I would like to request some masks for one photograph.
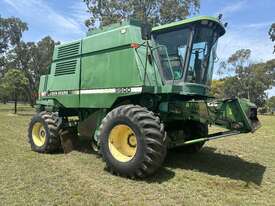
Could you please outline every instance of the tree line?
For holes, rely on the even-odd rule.
[[[271,104],[274,98],[269,99],[266,91],[272,88],[275,84],[275,58],[271,60],[265,62],[255,63],[250,59],[251,53],[251,49],[241,49],[232,54],[226,61],[221,61],[219,69],[217,74],[224,77],[217,80],[213,80],[212,84],[211,93],[214,96],[218,98],[228,98],[237,97],[249,99],[250,101],[255,103],[259,107],[266,107],[268,106],[275,109],[275,105]]]
[[[28,24],[17,18],[13,17],[9,18],[2,18],[0,15],[0,101],[5,102],[12,100],[16,103],[19,100],[27,102],[32,106],[36,103],[40,76],[48,73],[48,69],[51,62],[54,46],[60,43],[54,41],[49,35],[36,42],[25,42],[22,38],[23,33],[28,30]],[[154,25],[168,23],[184,19],[191,15],[198,13],[200,8],[200,0],[131,0],[127,1],[121,0],[81,0],[87,5],[87,11],[90,15],[88,19],[84,22],[89,30],[118,22],[129,17],[134,18],[143,22],[148,22]],[[214,80],[212,86],[212,95],[221,98],[229,98],[235,96],[247,98],[261,107],[268,105],[272,105],[268,99],[265,91],[275,85],[274,80],[274,75],[275,59],[266,62],[258,63],[253,63],[250,57],[252,52],[248,49],[243,49],[236,52],[225,61],[221,62],[218,74],[223,77],[219,80]],[[275,42],[275,22],[267,32],[272,42]]]
[[[8,101],[15,101],[15,113],[16,111],[16,104],[18,100],[29,102],[30,106],[34,106],[37,96],[40,76],[48,73],[48,68],[51,62],[54,46],[59,42],[55,42],[49,35],[36,42],[26,42],[22,40],[23,33],[28,30],[28,24],[17,18],[13,17],[9,18],[2,18],[0,15],[0,99],[4,104]]]

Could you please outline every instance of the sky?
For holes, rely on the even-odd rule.
[[[252,54],[251,59],[255,62],[265,61],[270,59],[275,58],[275,54],[272,53],[273,49],[273,45],[267,34],[271,24],[275,21],[275,0],[201,0],[201,7],[198,15],[203,15],[218,16],[221,12],[223,15],[223,21],[228,22],[227,33],[219,40],[218,51],[219,60],[224,60],[237,50],[243,48],[248,48],[252,50]],[[49,34],[55,41],[66,42],[78,39],[85,36],[87,29],[84,24],[85,19],[87,19],[88,15],[85,4],[80,0],[0,0],[0,16],[5,17],[16,16],[28,23],[29,30],[23,34],[24,41],[38,41]],[[275,87],[268,92],[270,96],[275,96]]]

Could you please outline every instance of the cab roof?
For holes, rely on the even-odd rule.
[[[224,26],[221,21],[218,20],[218,18],[209,16],[200,16],[196,17],[190,18],[176,22],[171,23],[154,27],[153,27],[152,31],[154,32],[166,30],[173,28],[179,27],[185,25],[192,23],[194,23],[204,21],[209,21],[214,23],[220,26],[222,32],[221,33],[222,36],[225,32],[225,30]]]
[[[173,28],[175,28],[192,23],[203,21],[205,21],[205,20],[213,22],[219,26],[221,30],[221,34],[222,36],[225,32],[225,29],[223,25],[218,19],[219,18],[208,16],[200,16],[196,17],[190,18],[183,20],[158,26],[152,28],[153,33],[154,32],[166,30]],[[118,28],[128,26],[135,26],[140,27],[142,26],[142,22],[139,21],[134,19],[127,19],[129,20],[122,21],[118,23],[113,24],[99,28],[88,31],[87,36],[91,36],[99,33],[103,33],[107,31],[111,31]]]

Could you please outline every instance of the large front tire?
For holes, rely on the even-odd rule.
[[[60,149],[61,148],[61,144],[59,136],[59,131],[58,124],[59,120],[57,115],[53,113],[45,112],[41,112],[33,117],[29,125],[28,134],[28,139],[32,150],[41,153],[52,153]]]
[[[115,174],[132,178],[138,177],[141,178],[151,175],[161,166],[165,158],[167,149],[166,142],[166,136],[164,130],[163,124],[161,124],[160,119],[151,112],[150,112],[145,108],[139,106],[129,105],[125,105],[117,108],[108,113],[102,122],[99,131],[100,148],[103,159],[106,163],[108,170]]]

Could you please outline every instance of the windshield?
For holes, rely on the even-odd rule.
[[[157,53],[158,61],[158,62],[161,66],[162,70],[162,74],[166,81],[167,80],[178,80],[182,78],[184,73],[184,61],[186,53],[188,43],[190,38],[191,30],[188,28],[184,29],[181,29],[158,34],[154,36],[155,41],[157,45],[155,52]]]
[[[219,36],[214,30],[215,29],[202,25],[191,28],[181,28],[179,29],[161,33],[154,33],[154,39],[156,46],[154,52],[157,62],[160,67],[163,78],[167,81],[172,80],[179,81],[183,81],[191,83],[204,84],[210,84],[212,78],[214,62],[216,57],[216,50],[217,40]]]
[[[198,27],[196,30],[193,40],[189,62],[187,69],[187,72],[185,78],[185,82],[195,83],[200,84],[210,84],[212,79],[213,69],[214,63],[216,56],[216,52],[217,40],[218,36],[216,32],[213,31],[213,29],[206,27]]]

